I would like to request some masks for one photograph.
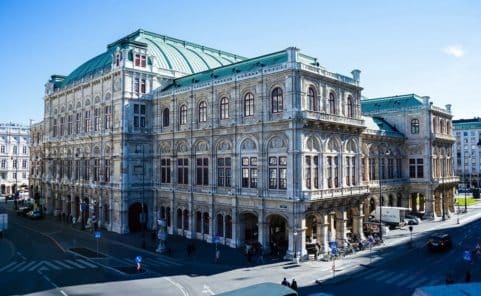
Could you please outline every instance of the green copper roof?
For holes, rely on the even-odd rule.
[[[154,56],[154,66],[162,69],[175,71],[181,75],[187,75],[211,69],[220,67],[247,59],[241,56],[189,42],[150,32],[142,30],[141,29],[108,45],[107,51],[89,60],[77,68],[72,72],[62,81],[58,81],[54,82],[57,87],[64,86],[90,75],[106,70],[110,70],[113,57],[111,56],[118,46],[122,48],[129,45],[137,45],[143,47],[147,47],[148,54]]]
[[[407,108],[415,108],[423,106],[423,99],[415,94],[410,94],[404,95],[397,96],[366,99],[361,100],[361,108],[363,113],[381,113],[384,111],[390,111],[402,109]]]
[[[481,118],[475,118],[471,119],[464,119],[454,120],[452,121],[453,127],[453,129],[457,130],[472,129],[481,129]]]
[[[286,49],[282,51],[273,53],[235,63],[225,66],[183,77],[175,79],[172,84],[165,87],[162,91],[168,90],[174,87],[185,87],[193,84],[205,82],[214,79],[219,79],[224,77],[228,77],[235,73],[249,72],[264,67],[287,62],[288,58],[288,53]]]
[[[366,130],[374,131],[375,132],[381,135],[386,136],[401,138],[404,138],[404,135],[391,125],[382,118],[381,117],[377,117],[363,116],[364,121],[366,126]]]

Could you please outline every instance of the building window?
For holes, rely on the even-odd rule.
[[[135,58],[134,62],[135,66],[140,67],[146,68],[146,56],[144,55],[139,54],[135,54]]]
[[[7,160],[3,159],[1,161],[1,168],[6,168],[6,161]]]
[[[167,184],[165,183],[171,183],[171,160],[167,158],[163,158],[162,160],[161,158],[161,167],[160,165],[161,173],[161,183]]]
[[[335,94],[331,92],[329,95],[329,106],[330,114],[337,114],[336,105],[336,101]]]
[[[146,81],[145,79],[141,79],[140,82],[140,93],[145,94],[146,92]]]
[[[17,154],[17,146],[15,146],[17,145],[13,146],[13,154]]]
[[[231,158],[227,157],[225,158],[219,157],[221,158],[217,158],[217,186],[222,187],[231,187]]]
[[[60,119],[60,127],[59,125],[60,129],[59,136],[61,137],[65,135],[64,130],[65,123],[65,119],[66,118],[62,117]]]
[[[145,128],[146,112],[146,106],[143,104],[134,104],[134,128]]]
[[[117,67],[121,64],[120,63],[122,57],[121,53],[117,53],[116,56],[115,61],[116,61],[115,63]]]
[[[0,152],[4,154],[6,150],[4,145],[0,146]]]
[[[66,160],[66,173],[67,179],[71,180],[72,166],[72,160]]]
[[[100,108],[95,108],[94,111],[94,131],[99,131],[101,127],[100,116]]]
[[[223,119],[228,119],[229,117],[229,101],[227,97],[225,97],[221,99],[220,108],[220,118]]]
[[[177,160],[177,164],[178,168],[177,172],[178,184],[188,184],[188,159],[186,158],[182,158]]]
[[[22,148],[22,152],[23,154],[27,154],[27,146],[23,146]]]
[[[67,135],[71,135],[72,133],[72,115],[68,115],[67,118]]]
[[[356,172],[355,157],[353,156],[347,156],[345,160],[346,162],[346,185],[348,186],[352,186],[356,185]]]
[[[81,112],[77,112],[79,113],[76,113],[76,120],[75,133],[78,134],[80,133],[81,125]]]
[[[410,178],[424,178],[423,165],[423,159],[421,158],[417,158],[419,159],[409,159],[409,172]]]
[[[104,129],[107,130],[111,128],[112,114],[112,106],[105,106],[104,109]]]
[[[163,123],[163,127],[168,127],[169,125],[169,121],[170,121],[169,117],[169,113],[170,113],[168,108],[165,108],[163,111],[162,117]]]
[[[305,159],[305,185],[307,189],[311,189],[312,180],[311,179],[312,174],[311,173],[311,156],[306,156]]]
[[[57,135],[57,119],[53,119],[52,129],[53,135],[53,137],[56,137]]]
[[[206,122],[207,120],[207,105],[205,101],[202,101],[199,105],[199,122]]]
[[[26,173],[24,172],[22,172],[22,178],[25,179],[26,179]]]
[[[242,187],[245,188],[257,188],[257,157],[242,157]]]
[[[388,160],[388,179],[393,179],[394,177],[394,159],[390,158]]]
[[[339,182],[338,178],[339,174],[338,161],[338,157],[336,156],[328,156],[327,159],[327,164],[326,168],[327,174],[327,182],[328,188],[338,188],[339,186]]]
[[[199,185],[208,185],[208,176],[209,172],[208,167],[208,158],[197,158],[197,164],[196,162],[197,167],[196,174],[197,180],[196,184]]]
[[[283,111],[283,96],[282,89],[278,87],[276,87],[272,92],[272,97],[271,95],[272,103],[272,113],[279,113]]]
[[[348,96],[347,101],[347,116],[351,118],[355,117],[354,116],[354,104],[352,96]]]
[[[75,165],[74,176],[74,180],[79,180],[80,176],[81,176],[80,172],[81,164],[80,160],[75,160]]]
[[[22,168],[25,169],[27,168],[27,160],[22,160]]]
[[[319,161],[319,157],[317,156],[306,156],[305,159],[305,185],[307,189],[311,189],[313,188],[318,189],[319,187],[319,181],[318,177],[319,171],[318,172]]]
[[[419,120],[417,119],[412,119],[411,122],[411,133],[414,134],[419,134]]]
[[[99,159],[94,159],[93,164],[93,181],[97,182],[98,180],[99,182],[100,170],[100,163]]]
[[[313,87],[309,87],[308,90],[308,96],[307,94],[308,102],[308,110],[313,111],[318,111],[316,97],[316,93]]]
[[[402,160],[398,158],[397,160],[396,158],[396,176],[397,178],[401,178],[402,174]]]
[[[287,189],[287,157],[283,156],[284,157],[269,157],[269,189]]]
[[[187,120],[187,106],[185,105],[181,105],[180,109],[179,124],[181,125],[185,125]]]
[[[254,95],[251,93],[247,93],[244,98],[244,116],[253,116],[254,114]]]
[[[14,172],[13,171],[12,176],[15,180],[17,178],[17,174],[18,173]]]
[[[90,120],[91,120],[90,117],[90,110],[88,110],[84,112],[84,132],[86,133],[90,132],[90,125],[91,127]]]
[[[111,172],[111,163],[110,159],[105,159],[104,162],[104,176],[105,182],[110,182]]]

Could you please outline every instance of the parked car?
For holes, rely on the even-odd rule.
[[[31,219],[40,219],[42,218],[42,214],[40,210],[41,209],[35,209],[27,213],[27,217],[29,217]]]
[[[26,216],[28,212],[32,211],[33,209],[33,205],[26,205],[28,206],[23,206],[21,207],[16,211],[17,215],[22,216]]]
[[[437,251],[445,251],[451,248],[452,246],[452,242],[451,238],[449,234],[441,233],[443,234],[437,234],[431,235],[429,239],[427,244],[428,250],[432,252]]]
[[[413,215],[406,215],[404,219],[405,224],[410,225],[417,225],[420,223],[421,219]]]

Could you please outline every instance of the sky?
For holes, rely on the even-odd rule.
[[[41,0],[0,0],[1,45],[0,50],[0,122],[13,122],[28,125],[31,119],[39,123],[43,117],[44,86],[52,74],[67,75],[87,60],[105,51],[107,45],[135,31],[139,28],[248,57],[255,57],[295,46],[308,55],[316,57],[321,65],[330,71],[349,76],[353,69],[361,69],[362,95],[369,98],[413,93],[423,96],[430,96],[435,106],[443,107],[451,103],[454,119],[481,117],[481,1],[430,1],[395,1],[391,0],[375,1],[323,1],[245,0],[241,1],[213,0],[182,1],[73,0],[67,1]]]

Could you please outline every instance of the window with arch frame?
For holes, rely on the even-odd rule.
[[[220,105],[220,119],[228,119],[229,117],[229,100],[227,97],[223,97],[221,100]]]
[[[207,105],[205,101],[201,101],[199,105],[199,122],[206,122],[207,120]]]
[[[332,91],[329,95],[329,106],[330,114],[337,114],[336,105],[336,98],[334,93]]]
[[[317,100],[316,92],[314,88],[315,87],[310,86],[308,89],[308,96],[307,94],[308,102],[308,110],[311,111],[318,111]]]
[[[187,106],[184,104],[180,106],[180,110],[179,123],[181,125],[185,125],[187,121]]]
[[[347,101],[347,116],[351,118],[355,117],[354,116],[354,105],[353,98],[352,96],[348,96]]]
[[[280,87],[276,87],[272,92],[271,94],[272,104],[272,113],[281,113],[283,110],[283,93],[281,88]]]
[[[411,122],[411,134],[419,134],[419,130],[420,124],[418,119],[412,119]]]
[[[254,114],[254,96],[253,94],[249,92],[244,97],[244,116],[253,116]]]

